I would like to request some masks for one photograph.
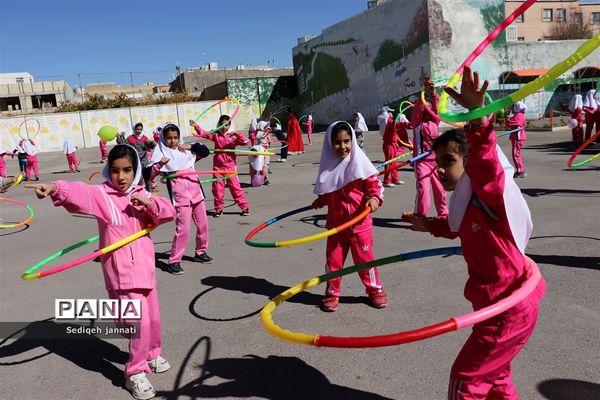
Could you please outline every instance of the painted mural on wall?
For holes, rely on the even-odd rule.
[[[195,118],[213,102],[196,102],[150,106],[114,109],[94,110],[72,113],[58,113],[6,118],[0,119],[0,147],[8,151],[14,149],[20,140],[28,137],[35,141],[40,152],[55,151],[62,151],[64,139],[68,137],[73,141],[75,145],[82,148],[99,146],[98,130],[105,125],[115,126],[120,132],[131,133],[135,123],[140,122],[144,123],[144,134],[151,137],[154,130],[168,122],[178,123],[184,136],[191,136],[192,131],[188,121]],[[198,122],[203,128],[208,130],[216,127],[218,119],[221,114],[232,114],[235,108],[233,103],[222,103],[205,114]],[[253,110],[249,105],[242,105],[240,115],[234,120],[235,128],[243,131],[247,129]]]
[[[493,29],[505,19],[504,0],[428,0],[430,33],[429,43],[431,50],[431,70],[434,77],[449,77],[458,67],[489,33]],[[473,69],[477,70],[482,78],[490,81],[489,91],[493,98],[501,97],[523,86],[518,84],[508,86],[499,81],[499,76],[506,71],[548,68],[563,60],[576,50],[584,42],[580,40],[521,42],[507,42],[504,32],[493,42],[473,64]],[[548,86],[524,100],[528,106],[528,117],[532,118],[543,115],[548,115],[549,109],[560,103],[554,100],[556,87]],[[600,50],[596,50],[580,63],[575,69],[588,65],[597,65],[597,61],[600,57]],[[572,69],[560,77],[562,81],[572,80]],[[450,109],[458,110],[451,104]],[[464,30],[468,26],[468,32]]]
[[[321,35],[295,47],[293,51],[294,70],[298,81],[299,99],[304,112],[311,112],[318,123],[327,123],[336,119],[348,119],[355,111],[360,111],[370,124],[374,122],[378,111],[383,105],[394,105],[409,97],[414,98],[422,83],[422,75],[429,72],[429,42],[427,1],[401,0],[390,0],[356,16],[343,21],[324,30]]]

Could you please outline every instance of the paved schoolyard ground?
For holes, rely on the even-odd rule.
[[[290,156],[287,164],[273,163],[270,187],[244,188],[252,209],[249,217],[242,217],[227,193],[225,215],[219,219],[210,218],[210,254],[216,261],[209,265],[194,263],[188,256],[182,264],[186,274],[176,277],[161,270],[167,259],[175,224],[162,225],[152,235],[156,249],[158,285],[162,316],[163,354],[174,367],[165,374],[149,376],[162,398],[351,399],[445,399],[449,369],[468,334],[468,329],[420,342],[388,348],[347,350],[306,347],[275,340],[262,329],[257,313],[267,300],[292,285],[324,272],[324,240],[289,248],[264,249],[247,247],[242,240],[251,229],[271,217],[311,203],[323,135],[316,134],[316,142],[303,156]],[[526,253],[538,263],[548,285],[535,334],[514,363],[514,380],[523,399],[600,399],[600,296],[600,177],[599,160],[578,170],[567,170],[570,131],[529,133],[524,155],[529,177],[518,181],[531,209],[535,227]],[[0,342],[0,399],[129,399],[129,393],[123,389],[122,369],[127,357],[127,341],[120,339],[59,340],[26,338],[36,323],[53,317],[55,298],[107,298],[100,268],[94,261],[43,280],[24,282],[19,278],[22,271],[55,251],[97,233],[95,221],[52,206],[49,200],[41,201],[21,186],[3,195],[27,203],[35,209],[35,219],[25,228],[0,230],[0,320],[32,323],[22,332],[5,332]],[[317,309],[324,286],[319,286],[286,302],[274,312],[275,321],[288,329],[332,335],[373,335],[418,328],[471,310],[462,293],[466,277],[466,265],[460,256],[421,259],[382,267],[381,275],[391,303],[383,311],[367,307],[363,289],[357,276],[344,277],[342,303],[338,312],[329,315]],[[385,204],[374,216],[375,253],[379,258],[415,250],[460,244],[408,230],[400,220],[401,211],[413,208],[415,190],[413,173],[401,172],[405,185],[385,190]],[[86,180],[90,173],[100,169],[97,148],[83,150],[81,174],[66,174],[67,164],[63,153],[44,153],[39,156],[42,182],[55,179]],[[260,233],[256,239],[281,240],[320,232],[325,224],[323,209],[288,218]],[[24,209],[3,202],[0,213],[4,223],[23,219]],[[375,133],[367,134],[367,150],[372,160],[381,160],[381,138]],[[95,249],[92,244],[55,261],[54,265]],[[246,159],[240,158],[241,181],[248,183]],[[213,204],[209,186],[204,186],[210,210]],[[17,168],[17,161],[8,159],[10,174]],[[510,142],[504,137],[501,145],[509,155]],[[202,160],[198,169],[210,169],[210,161]],[[583,152],[593,156],[600,147]],[[186,255],[193,256],[192,239]],[[53,321],[43,329],[58,328]]]

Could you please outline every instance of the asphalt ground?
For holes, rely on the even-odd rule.
[[[177,277],[165,271],[175,223],[163,225],[152,233],[156,251],[158,288],[162,315],[163,355],[173,366],[169,372],[149,375],[160,398],[341,399],[445,399],[450,367],[468,335],[470,328],[402,346],[371,349],[333,349],[302,346],[274,339],[261,326],[258,313],[269,299],[296,283],[324,273],[325,240],[287,248],[253,248],[244,244],[244,236],[262,221],[313,202],[312,186],[317,173],[323,134],[315,134],[315,142],[302,156],[289,156],[287,163],[271,162],[271,186],[244,189],[251,206],[251,215],[243,218],[227,191],[225,214],[219,219],[209,217],[211,265],[193,263],[193,233],[183,263],[185,274]],[[534,335],[513,363],[514,380],[522,399],[600,399],[600,164],[598,160],[577,170],[567,169],[566,162],[573,150],[569,145],[570,131],[529,133],[523,153],[529,177],[517,180],[531,209],[535,228],[526,253],[537,262],[548,286]],[[92,262],[41,280],[25,282],[19,278],[25,269],[54,252],[97,233],[94,219],[73,215],[19,186],[2,195],[31,205],[37,215],[26,227],[0,230],[0,319],[4,337],[0,341],[0,399],[129,399],[122,372],[127,356],[127,340],[93,337],[86,340],[30,339],[37,326],[48,332],[62,329],[59,321],[53,321],[55,298],[107,299],[99,263]],[[421,327],[469,312],[470,304],[462,297],[467,267],[461,256],[427,258],[383,266],[380,271],[390,305],[381,311],[368,306],[361,282],[355,275],[344,277],[340,310],[327,314],[317,308],[325,286],[318,286],[283,303],[274,313],[275,322],[288,329],[310,333],[345,336],[376,335]],[[374,250],[377,258],[423,249],[460,245],[459,240],[451,241],[408,230],[400,218],[402,212],[414,208],[415,176],[408,168],[399,174],[407,184],[385,190],[385,204],[374,215]],[[325,210],[315,210],[279,221],[257,235],[256,240],[278,241],[321,232],[325,221]],[[81,174],[69,174],[63,153],[40,153],[41,182],[59,179],[87,181],[89,174],[100,169],[98,148],[82,150]],[[23,208],[3,202],[0,208],[2,223],[17,222],[26,216]],[[368,154],[374,161],[383,159],[379,134],[371,132],[366,137]],[[54,266],[97,249],[90,244],[49,264]],[[240,181],[249,184],[246,158],[239,157]],[[212,196],[209,185],[204,185],[209,213],[212,213]],[[17,169],[17,160],[7,159],[9,175]],[[211,160],[201,160],[196,169],[211,169]],[[510,143],[507,137],[500,139],[503,149],[510,155]],[[582,152],[591,156],[600,151],[598,146]],[[24,329],[13,327],[8,321],[20,322]]]

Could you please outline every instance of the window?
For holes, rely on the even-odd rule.
[[[517,27],[516,25],[511,25],[507,27],[506,32],[506,40],[509,41],[516,41],[517,39],[518,34]]]
[[[524,13],[522,13],[522,14],[515,18],[515,22],[520,23],[524,22]]]
[[[566,9],[562,8],[558,8],[557,10],[556,8],[556,21],[559,22],[565,22],[566,20]]]
[[[542,21],[547,22],[551,22],[553,19],[553,10],[551,9],[543,9],[542,12]]]
[[[600,12],[592,12],[591,15],[591,24],[600,24]]]
[[[572,14],[573,20],[573,24],[580,25],[582,25],[583,21],[582,13],[580,12],[576,12]]]
[[[517,41],[525,41],[525,37],[519,36],[518,38],[517,36]]]

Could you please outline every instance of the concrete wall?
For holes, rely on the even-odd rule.
[[[504,0],[428,0],[430,15],[430,31],[437,30],[438,34],[430,34],[431,60],[431,69],[434,77],[449,77],[487,35],[489,31],[498,25],[504,18]],[[494,43],[490,44],[480,57],[473,62],[472,67],[479,72],[482,78],[490,80],[490,89],[493,93],[501,88],[497,79],[502,72],[518,69],[550,68],[570,55],[585,41],[581,40],[526,42],[507,42],[502,34]],[[528,107],[528,116],[537,116],[544,113],[555,87],[548,87],[532,97],[524,100]],[[597,49],[574,68],[561,76],[563,80],[572,79],[573,70],[587,66],[597,65],[600,58],[600,50]],[[469,26],[468,35],[464,30],[464,26]]]
[[[374,123],[378,109],[414,95],[420,89],[422,73],[429,71],[429,56],[426,0],[388,0],[379,5],[327,28],[320,35],[293,48],[294,70],[297,78],[301,105],[304,113],[311,112],[317,123],[326,124],[338,119],[349,119],[354,112],[360,111],[370,123]]]
[[[176,77],[176,78],[171,84],[171,91],[184,91],[190,94],[200,96],[203,90],[208,87],[224,82],[229,79],[265,77],[294,76],[292,68],[283,68],[281,69],[272,69],[258,70],[254,69],[234,70],[221,69],[217,70],[199,70],[185,71]]]
[[[13,150],[20,139],[28,137],[33,139],[41,152],[62,150],[63,142],[66,137],[71,138],[78,147],[94,147],[99,145],[98,130],[105,125],[111,125],[117,127],[119,131],[131,132],[134,124],[141,121],[144,125],[144,133],[150,137],[156,126],[162,126],[168,121],[175,121],[181,128],[185,137],[191,135],[191,128],[188,121],[195,118],[214,102],[200,102],[150,106],[88,111],[69,113],[58,113],[29,116],[26,121],[24,117],[0,118],[0,147],[9,150]],[[225,102],[211,110],[197,122],[207,130],[216,126],[220,114],[232,114],[235,108],[232,103]],[[234,121],[235,128],[246,132],[253,112],[250,107],[244,105]]]

